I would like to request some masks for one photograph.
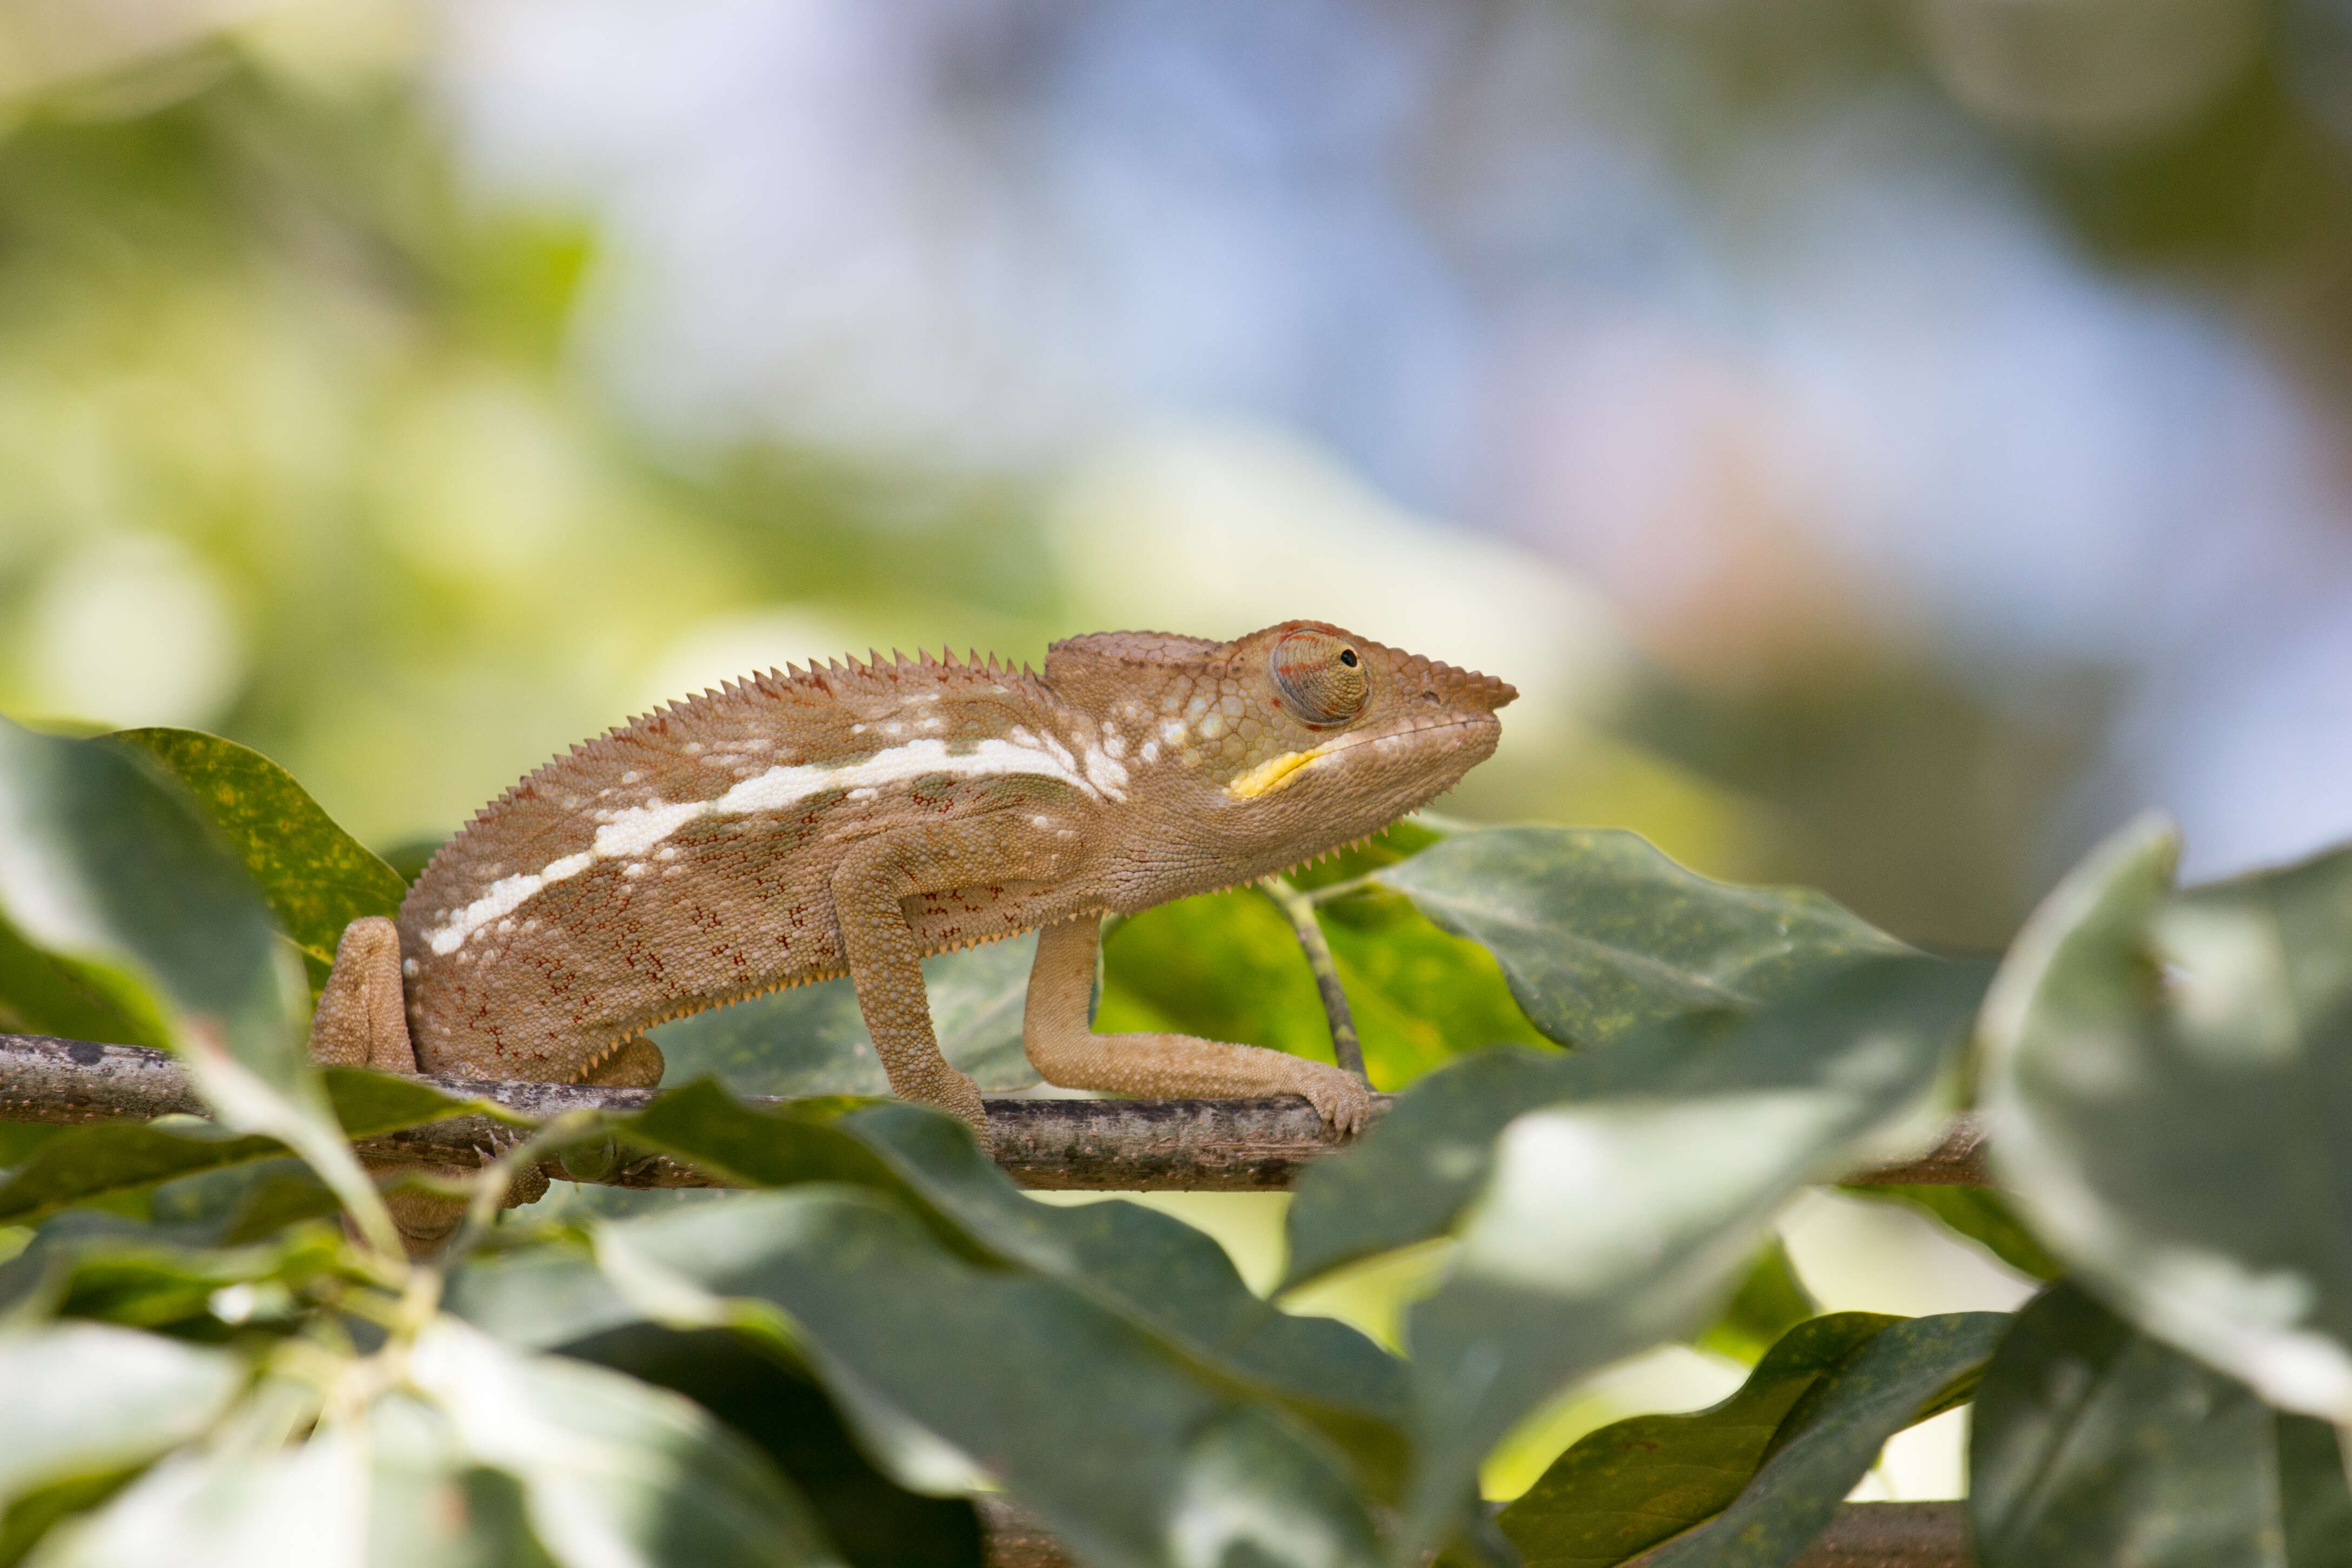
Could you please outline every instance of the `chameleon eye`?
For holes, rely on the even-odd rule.
[[[1318,726],[1336,725],[1350,721],[1361,711],[1368,695],[1368,680],[1360,654],[1342,638],[1321,631],[1301,630],[1288,634],[1276,643],[1270,658],[1272,679],[1285,704],[1307,723]]]

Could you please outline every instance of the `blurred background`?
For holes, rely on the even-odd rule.
[[[1055,635],[1127,626],[1223,636],[1306,615],[1515,680],[1503,751],[1445,805],[1458,816],[1629,826],[1713,875],[1818,884],[1904,937],[1964,950],[1998,947],[2059,869],[2138,808],[2176,813],[2198,877],[2301,855],[2352,830],[2352,7],[2338,0],[719,0],[648,7],[609,0],[0,0],[0,709],[19,717],[212,728],[274,755],[372,844],[439,838],[519,773],[628,712],[758,666],[873,647],[975,647],[1034,660]],[[1834,1305],[2013,1305],[2005,1276],[1892,1303],[1906,1215],[1825,1215],[1825,1195],[1785,1227],[1810,1284]]]

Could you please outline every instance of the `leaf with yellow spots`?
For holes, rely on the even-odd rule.
[[[399,872],[345,832],[284,769],[252,749],[201,731],[159,727],[112,731],[108,740],[142,752],[177,777],[247,868],[290,942],[302,953],[315,986],[322,984],[344,925],[363,915],[395,915],[406,889]]]

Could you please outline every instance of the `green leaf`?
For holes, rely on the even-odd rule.
[[[568,1359],[520,1353],[455,1320],[442,1318],[422,1331],[409,1358],[409,1381],[446,1415],[461,1449],[476,1462],[507,1472],[519,1481],[531,1532],[556,1561],[568,1565],[637,1562],[719,1568],[837,1563],[840,1560],[793,1489],[761,1456],[691,1401],[613,1372]]]
[[[46,1143],[0,1184],[0,1224],[26,1224],[65,1208],[117,1194],[142,1190],[190,1174],[279,1156],[286,1149],[277,1139],[256,1135],[223,1135],[198,1123],[184,1131],[113,1121],[71,1128]]]
[[[247,1382],[247,1370],[237,1356],[220,1351],[96,1322],[68,1322],[0,1331],[0,1388],[5,1388],[8,1420],[0,1424],[0,1507],[37,1489],[84,1478],[107,1477],[200,1436],[219,1416]]]
[[[974,1510],[965,1500],[929,1498],[899,1488],[860,1457],[835,1409],[811,1377],[745,1336],[729,1330],[679,1331],[641,1321],[562,1346],[562,1354],[590,1361],[691,1398],[767,1455],[803,1495],[828,1535],[854,1568],[980,1568],[984,1550]]]
[[[651,1032],[667,1058],[666,1079],[680,1082],[711,1075],[737,1094],[794,1096],[887,1094],[888,1085],[866,1029],[850,980],[845,977],[762,995],[665,1024]],[[926,960],[923,966],[935,1026],[946,1058],[992,1092],[1029,1087],[1038,1081],[1021,1047],[1021,1021],[1036,938],[1026,936]]]
[[[1119,1199],[1071,1207],[1045,1206],[1028,1198],[978,1149],[960,1121],[914,1106],[888,1104],[852,1113],[838,1125],[882,1154],[925,1202],[994,1257],[1054,1279],[1148,1331],[1206,1373],[1278,1398],[1358,1458],[1374,1486],[1391,1494],[1402,1479],[1406,1386],[1402,1364],[1360,1331],[1332,1320],[1286,1314],[1248,1290],[1222,1246],[1174,1217]]]
[[[32,944],[79,965],[119,973],[153,997],[175,1048],[221,1121],[237,1131],[279,1137],[313,1163],[383,1247],[395,1240],[374,1192],[336,1128],[295,1022],[301,992],[268,911],[242,867],[157,765],[127,747],[46,736],[0,720],[0,913]]]
[[[2019,1219],[2009,1202],[1993,1190],[1943,1184],[1853,1184],[1839,1189],[1850,1196],[1900,1205],[1928,1215],[1954,1232],[1975,1242],[2008,1266],[2031,1278],[2048,1282],[2064,1273],[2064,1268]]]
[[[2352,1507],[2333,1431],[2320,1423],[2273,1412],[2248,1387],[2137,1331],[2073,1284],[2060,1284],[2023,1309],[1978,1389],[1972,1428],[1970,1510],[1978,1559],[1984,1568],[2040,1568],[2051,1563],[2127,1562],[2147,1568],[2200,1568],[2219,1563],[2279,1568],[2338,1568],[2352,1558]]]
[[[2352,1252],[2344,1246],[2343,1202],[2352,1163],[2352,851],[2178,895],[2169,890],[2177,842],[2161,823],[2143,822],[2106,843],[2050,895],[2017,941],[1986,1005],[1987,1100],[1994,1168],[2049,1248],[2145,1330],[2250,1383],[2273,1404],[2333,1421],[2352,1423]]]
[[[746,1196],[598,1228],[598,1254],[614,1283],[657,1316],[690,1328],[730,1321],[751,1331],[777,1333],[816,1371],[867,1449],[903,1486],[940,1492],[992,1479],[1039,1513],[1077,1559],[1108,1568],[1223,1561],[1230,1551],[1266,1563],[1370,1564],[1377,1559],[1368,1518],[1332,1456],[1271,1414],[1200,1379],[1145,1331],[1057,1281],[971,1266],[940,1247],[904,1211],[869,1193],[811,1187]]]
[[[1104,993],[1095,1025],[1099,1031],[1172,1031],[1275,1048],[1318,1059],[1331,1060],[1328,1019],[1297,938],[1280,911],[1259,890],[1245,889],[1162,904],[1121,923],[1106,942]],[[1503,1043],[1549,1044],[1520,1010],[1496,963],[1482,947],[1433,926],[1402,897],[1359,895],[1318,906],[1318,914],[1351,1005],[1370,1078],[1381,1087],[1400,1087],[1466,1051]]]
[[[1752,1019],[1719,1011],[1667,1020],[1607,1049],[1567,1054],[1502,1051],[1476,1055],[1431,1075],[1404,1093],[1380,1122],[1345,1152],[1309,1165],[1286,1217],[1290,1258],[1284,1290],[1349,1262],[1445,1235],[1493,1174],[1496,1140],[1517,1117],[1565,1101],[1691,1100],[1739,1085],[1840,1097],[1836,1087],[1849,1059],[1877,1060],[1875,1028],[1888,1023],[1916,1070],[1927,1074],[1967,1033],[1985,979],[1981,969],[1913,955],[1874,959],[1801,990]]]
[[[1904,1320],[1885,1328],[1843,1358],[1803,1394],[1781,1422],[1760,1467],[1722,1514],[1657,1550],[1644,1568],[1781,1568],[1809,1546],[1829,1524],[1841,1502],[1867,1472],[1887,1439],[1907,1427],[1964,1402],[2011,1321],[2008,1314],[1975,1312]]]
[[[1822,1310],[1796,1271],[1783,1242],[1776,1234],[1766,1243],[1724,1312],[1696,1342],[1702,1349],[1751,1365],[1796,1327],[1815,1317]]]
[[[244,865],[288,937],[323,977],[344,927],[355,917],[396,915],[406,888],[398,872],[344,832],[286,771],[262,754],[230,741],[198,731],[166,727],[115,731],[107,741],[141,751],[177,777]]]
[[[1374,875],[1376,883],[1406,894],[1439,926],[1482,943],[1498,959],[1522,1009],[1548,1037],[1563,1044],[1601,1044],[1650,1022],[1706,1009],[1752,1010],[1858,958],[1907,952],[1904,945],[1811,889],[1744,887],[1713,881],[1677,866],[1638,836],[1622,831],[1527,826],[1462,832]]]
[[[1403,897],[1359,895],[1319,905],[1318,913],[1351,1005],[1372,1081],[1386,1089],[1399,1089],[1467,1052],[1506,1043],[1545,1047],[1550,1044],[1522,1010],[1497,960],[1480,944],[1438,928]]]
[[[1638,1415],[1593,1431],[1564,1452],[1525,1494],[1503,1510],[1497,1522],[1532,1568],[1609,1568],[1722,1512],[1756,1475],[1790,1409],[1859,1349],[1901,1320],[1868,1313],[1841,1313],[1806,1321],[1780,1337],[1735,1394],[1711,1408],[1685,1415]]]
[[[0,1032],[47,1035],[68,1039],[166,1047],[169,1035],[152,1003],[133,982],[102,966],[83,965],[36,948],[0,919]]]
[[[1284,915],[1256,889],[1246,888],[1161,904],[1121,922],[1105,940],[1103,993],[1094,1025],[1098,1032],[1174,1031],[1331,1060],[1328,1026],[1316,985],[1295,933]]]
[[[211,1315],[223,1288],[254,1287],[247,1300],[257,1306],[267,1298],[293,1309],[294,1294],[326,1279],[364,1279],[338,1228],[321,1226],[289,1232],[271,1243],[231,1248],[179,1245],[145,1227],[100,1215],[95,1223],[77,1225],[78,1214],[46,1227],[29,1248],[7,1266],[10,1285],[21,1286],[8,1311],[20,1323],[47,1316],[89,1319],[142,1328],[220,1327]]]
[[[289,1092],[299,1084],[307,1063],[291,1026],[292,996],[269,917],[247,877],[183,800],[110,744],[43,736],[0,720],[0,910],[22,937],[55,955],[136,976],[167,1010],[176,1043],[185,1049],[190,1037],[215,1043],[266,1084]]]
[[[0,1183],[0,1224],[26,1223],[71,1206],[205,1173],[277,1157],[287,1146],[274,1136],[236,1136],[192,1119],[175,1119],[167,1126],[110,1121],[69,1128],[49,1140]],[[461,1100],[413,1080],[340,1068],[322,1075],[338,1124],[349,1138],[370,1137],[451,1116],[496,1110],[485,1102]]]
[[[1411,1544],[1429,1544],[1486,1454],[1521,1417],[1570,1381],[1654,1342],[1696,1331],[1752,1257],[1773,1214],[1802,1184],[1850,1168],[1865,1144],[1920,1110],[1940,1068],[1965,1037],[1978,991],[1972,971],[1924,957],[1888,957],[1853,967],[1723,1030],[1677,1021],[1640,1040],[1564,1058],[1591,1074],[1576,1094],[1512,1121],[1496,1147],[1493,1178],[1463,1227],[1451,1278],[1408,1316],[1418,1467],[1407,1521]]]
[[[151,1568],[158,1563],[281,1563],[299,1559],[316,1568],[363,1568],[367,1471],[364,1447],[347,1434],[329,1434],[299,1446],[264,1453],[189,1448],[169,1456],[91,1514],[65,1523],[45,1544],[37,1559],[42,1568]]]

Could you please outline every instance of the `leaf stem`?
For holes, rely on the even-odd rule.
[[[1317,917],[1315,900],[1279,875],[1264,878],[1258,885],[1290,921],[1317,984],[1328,1024],[1335,1058],[1341,1068],[1368,1082],[1368,1076],[1357,1029],[1332,952]]]

